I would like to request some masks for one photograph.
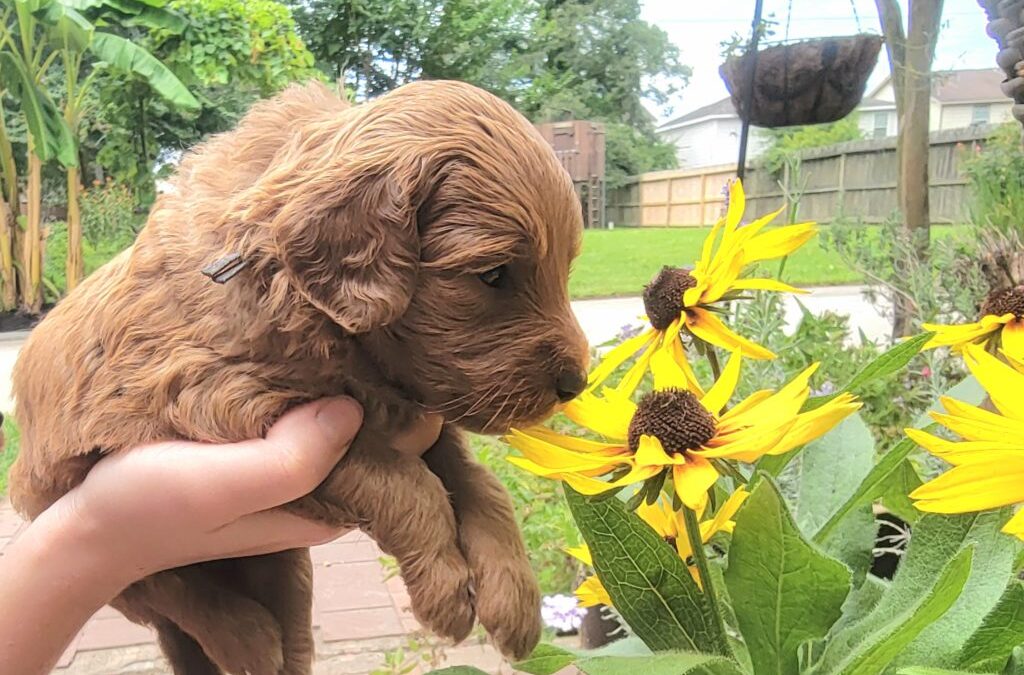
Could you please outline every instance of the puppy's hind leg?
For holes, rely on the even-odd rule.
[[[195,640],[172,622],[166,619],[161,619],[150,622],[157,632],[159,644],[171,666],[173,672],[177,675],[223,675],[223,671],[212,662]]]
[[[340,524],[357,524],[376,540],[382,550],[396,557],[408,589],[414,615],[426,627],[437,634],[458,641],[465,639],[471,631],[475,618],[470,589],[470,573],[466,560],[458,547],[455,518],[444,486],[420,458],[411,458],[394,451],[373,439],[360,436],[339,465],[310,498],[305,498],[294,505],[298,513],[334,519]]]

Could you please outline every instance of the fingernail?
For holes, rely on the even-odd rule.
[[[320,403],[316,413],[316,421],[330,439],[342,445],[348,445],[358,432],[362,422],[363,411],[361,407],[355,400],[348,397],[339,397],[325,400]]]

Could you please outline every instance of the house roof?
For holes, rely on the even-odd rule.
[[[661,125],[657,131],[664,131],[682,126],[687,126],[707,118],[728,117],[736,117],[737,115],[731,99],[727,97],[713,103],[703,106],[681,116],[668,121]]]
[[[858,106],[858,110],[895,110],[895,102],[886,100],[868,97],[864,97]]]
[[[993,68],[980,69],[934,71],[932,79],[932,98],[941,103],[1000,102],[1006,100],[999,85],[1006,77],[1001,70]],[[870,92],[869,96],[874,96],[890,83],[891,76],[887,76],[883,81]]]

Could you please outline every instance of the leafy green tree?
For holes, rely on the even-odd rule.
[[[361,96],[371,96],[383,93],[415,79],[457,79],[471,82],[502,96],[508,96],[525,67],[519,58],[528,48],[528,35],[535,8],[527,0],[292,0],[298,25],[323,71]]]
[[[836,122],[816,125],[807,125],[764,130],[770,142],[759,159],[760,164],[773,173],[781,171],[789,158],[793,157],[801,150],[832,145],[843,142],[863,139],[864,135],[858,124],[857,114],[853,114]]]
[[[293,81],[321,76],[298,33],[288,6],[272,0],[171,0],[168,6],[184,19],[183,30],[161,29],[145,32],[129,29],[125,35],[137,41],[169,67],[196,96],[200,105],[196,111],[184,111],[156,97],[139,78],[105,77],[98,83],[98,118],[88,133],[92,160],[99,168],[96,178],[108,172],[118,179],[133,184],[144,201],[153,194],[154,166],[210,134],[230,129],[255,100],[272,95]]]

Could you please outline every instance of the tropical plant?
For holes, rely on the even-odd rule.
[[[106,68],[133,74],[174,105],[186,108],[198,108],[198,102],[168,68],[137,44],[109,30],[112,26],[125,25],[181,31],[183,20],[164,10],[165,0],[0,0],[8,8],[4,20],[1,57],[9,91],[20,106],[28,128],[28,211],[26,218],[23,300],[28,310],[39,311],[42,302],[41,175],[43,163],[55,157],[67,168],[68,229],[67,282],[72,289],[83,276],[78,148],[79,127],[94,78]],[[64,89],[61,111],[41,83],[59,58]]]

